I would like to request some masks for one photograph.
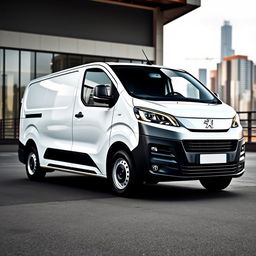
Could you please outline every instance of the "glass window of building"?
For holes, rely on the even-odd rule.
[[[133,63],[142,64],[143,62],[144,61],[136,60],[132,60],[131,62]]]
[[[68,55],[68,63],[66,68],[69,68],[81,65],[82,63],[82,56],[80,55]]]
[[[30,81],[35,78],[35,52],[25,51],[21,51],[21,58],[20,62],[21,64],[20,77],[21,81],[20,90],[20,96],[22,99],[24,92],[25,88]]]
[[[3,49],[0,49],[0,120],[3,119],[3,100],[4,102],[3,97],[3,80],[4,76],[3,71]],[[0,132],[0,139],[1,137],[1,130]]]
[[[119,59],[115,58],[106,57],[105,60],[105,62],[117,62],[118,60]]]
[[[132,62],[128,59],[119,59],[118,62],[123,63],[129,63]]]
[[[52,72],[56,72],[64,69],[67,67],[68,59],[68,55],[64,54],[54,54],[52,62],[54,64],[52,65],[53,69]]]
[[[104,62],[104,57],[94,56],[84,56],[83,55],[82,64],[85,64],[95,62]]]
[[[5,119],[9,119],[18,118],[19,114],[19,86],[18,82],[19,66],[19,51],[15,50],[5,50],[5,97],[4,95],[5,101],[5,111],[4,115]]]
[[[51,53],[47,53],[37,52],[36,55],[36,77],[39,77],[52,73],[52,64],[53,54]]]

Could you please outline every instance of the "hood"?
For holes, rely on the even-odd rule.
[[[236,114],[233,108],[229,106],[224,103],[220,104],[213,104],[193,102],[171,101],[158,101],[142,100],[134,98],[133,103],[134,106],[147,108],[159,111],[173,115],[175,117],[199,118],[222,119],[232,119]]]
[[[170,114],[176,118],[183,126],[190,130],[199,131],[210,131],[208,130],[223,131],[227,130],[231,127],[232,119],[236,113],[233,108],[223,103],[221,104],[213,104],[189,102],[171,102],[153,101],[134,99],[133,102],[134,106],[147,108]]]

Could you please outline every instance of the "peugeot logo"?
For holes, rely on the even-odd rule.
[[[207,119],[204,121],[205,127],[206,129],[210,128],[213,129],[214,128],[213,125],[213,119]]]

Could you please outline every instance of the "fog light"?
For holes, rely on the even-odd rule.
[[[153,146],[151,147],[151,151],[157,152],[158,150],[158,148]]]
[[[152,165],[152,170],[155,172],[159,171],[158,170],[158,165]]]

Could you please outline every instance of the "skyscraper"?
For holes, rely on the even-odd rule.
[[[224,21],[224,25],[221,28],[221,60],[222,60],[226,57],[234,55],[234,51],[232,48],[232,26],[231,26],[229,21]]]
[[[207,84],[207,69],[201,68],[199,70],[199,79],[201,82],[202,83],[206,86]]]
[[[210,73],[210,90],[214,92],[218,93],[217,78],[217,70],[211,70]]]
[[[234,56],[225,57],[223,61],[218,64],[218,92],[221,98],[226,103],[232,106],[238,111],[251,111],[253,106],[253,68],[254,66],[252,61],[248,60],[248,56],[239,55]]]

